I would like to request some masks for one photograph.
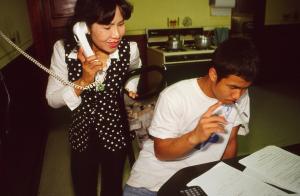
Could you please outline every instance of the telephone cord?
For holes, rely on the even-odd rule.
[[[96,81],[84,87],[73,83],[62,78],[58,75],[52,71],[50,70],[35,59],[25,52],[15,44],[0,30],[0,36],[12,46],[20,53],[25,57],[31,61],[35,64],[40,68],[49,74],[57,80],[61,82],[62,84],[67,85],[74,88],[81,90],[87,90],[97,86],[100,81]]]

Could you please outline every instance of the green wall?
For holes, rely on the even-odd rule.
[[[26,0],[2,0],[0,4],[0,30],[10,38],[15,39],[15,43],[24,50],[28,48],[32,43],[32,36],[30,26],[29,18],[27,10],[27,4]],[[17,57],[19,53],[9,45],[0,37],[0,69]]]
[[[187,16],[192,19],[192,26],[194,27],[198,26],[210,28],[219,27],[230,27],[231,21],[230,16],[210,16],[209,0],[181,0],[177,1],[171,0],[130,0],[134,7],[134,10],[131,18],[126,22],[127,28],[127,34],[141,34],[145,33],[145,28],[167,28],[167,18],[172,19],[176,19],[179,17],[181,28],[183,18]]]
[[[197,27],[202,26],[209,29],[220,26],[221,27],[225,26],[230,27],[230,16],[210,16],[209,0],[187,0],[183,1],[165,0],[129,0],[134,6],[134,11],[131,19],[127,23],[127,35],[144,34],[146,28],[167,28],[167,19],[177,19],[179,16],[180,23],[180,27],[182,27],[182,19],[187,16],[192,19],[192,27]],[[0,12],[1,13],[0,20],[0,30],[10,38],[15,39],[15,43],[24,50],[28,48],[33,43],[32,38],[26,0],[7,0],[1,1]],[[19,55],[18,52],[9,45],[0,37],[0,69]]]
[[[168,19],[175,19],[179,18],[181,28],[183,18],[189,16],[192,20],[192,27],[198,27],[200,26],[209,29],[216,27],[230,27],[230,16],[211,16],[210,13],[209,0],[187,0],[183,1],[165,0],[129,0],[134,6],[134,11],[131,18],[127,23],[127,35],[144,34],[146,28],[166,28]],[[26,0],[5,0],[0,2],[0,30],[8,36],[15,39],[17,45],[23,49],[27,49],[33,43],[29,20]],[[267,0],[265,20],[266,25],[298,23],[300,22],[300,0]],[[0,37],[0,69],[20,54],[10,46]]]

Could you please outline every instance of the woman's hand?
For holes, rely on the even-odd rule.
[[[77,84],[83,87],[88,85],[92,83],[95,79],[96,73],[104,69],[104,65],[100,60],[98,56],[94,55],[89,57],[85,57],[83,53],[83,49],[81,48],[79,48],[78,52],[77,57],[80,61],[82,64],[82,71],[83,69],[82,77],[76,81],[75,80],[75,84]],[[80,95],[82,91],[83,90],[75,89],[75,93],[78,95]]]
[[[134,99],[139,96],[138,95],[137,93],[132,91],[128,91],[128,96],[133,99]]]
[[[97,72],[102,70],[103,68],[103,64],[98,57],[99,56],[94,55],[89,57],[85,57],[83,54],[83,50],[81,47],[78,52],[78,58],[81,62],[82,63],[83,73],[81,79],[82,80],[87,83],[87,85],[93,82],[94,82],[95,76]]]

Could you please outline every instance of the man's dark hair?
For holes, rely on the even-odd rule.
[[[259,59],[258,54],[254,45],[249,39],[240,37],[236,37],[234,38],[230,38],[221,43],[215,51],[213,55],[212,62],[212,67],[214,67],[217,73],[218,81],[231,75],[235,75],[240,77],[248,81],[254,81],[257,74],[258,69],[258,65]]]
[[[117,5],[120,9],[120,11],[124,20],[128,20],[131,16],[132,10],[133,12],[133,7],[130,3],[125,0],[77,0],[77,2],[74,9],[74,15],[71,20],[68,24],[68,29],[66,34],[65,37],[70,43],[75,44],[76,44],[73,39],[73,34],[72,29],[74,24],[78,22],[86,22],[88,26],[90,26],[94,23],[102,24],[107,25],[112,21],[115,15]]]

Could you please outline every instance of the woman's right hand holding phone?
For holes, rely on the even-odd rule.
[[[82,64],[82,70],[83,70],[81,78],[76,81],[75,80],[75,84],[79,85],[83,87],[84,87],[94,82],[96,74],[104,68],[104,64],[100,61],[99,57],[95,55],[89,57],[85,57],[83,53],[83,49],[81,48],[79,48],[77,58],[78,56],[78,58]],[[75,93],[78,95],[80,95],[82,91],[83,90],[75,89]]]

